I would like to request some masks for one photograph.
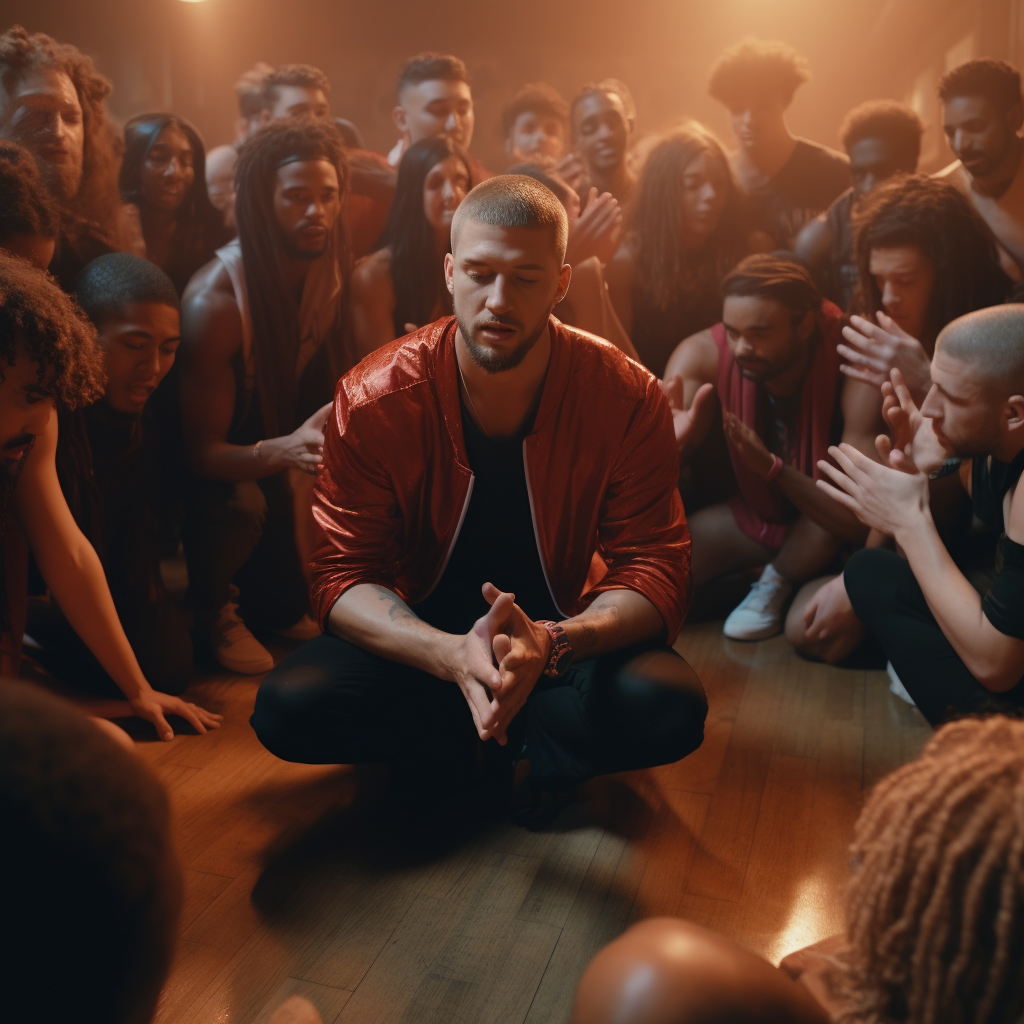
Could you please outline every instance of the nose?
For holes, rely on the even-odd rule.
[[[698,196],[702,205],[712,205],[717,197],[717,191],[713,184],[708,181],[699,191]]]
[[[940,409],[936,401],[937,389],[934,383],[929,390],[921,407],[921,414],[936,421],[941,423]]]
[[[883,307],[888,311],[898,310],[901,305],[902,297],[899,291],[895,288],[891,282],[885,281],[883,285],[881,298]]]
[[[177,177],[181,169],[178,159],[176,157],[172,157],[165,168],[164,175],[165,177],[172,178]]]
[[[139,368],[145,370],[154,377],[159,375],[160,369],[160,353],[158,347],[154,346],[148,350],[144,350],[139,361]]]
[[[461,119],[456,111],[451,111],[448,116],[445,123],[445,127],[446,131],[453,132],[458,130],[461,125]]]
[[[496,314],[507,313],[512,307],[507,279],[504,274],[496,274],[485,304],[488,311]]]

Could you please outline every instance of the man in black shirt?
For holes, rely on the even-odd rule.
[[[911,174],[916,171],[924,125],[917,113],[907,106],[890,100],[868,101],[853,109],[845,119],[840,136],[849,157],[853,186],[834,201],[827,211],[804,226],[796,241],[796,252],[812,272],[824,296],[847,312],[851,312],[858,276],[854,246],[853,212],[860,200],[882,182],[899,173]]]
[[[728,108],[738,148],[731,158],[732,169],[742,189],[748,194],[761,222],[757,225],[770,233],[780,247],[791,248],[801,227],[830,205],[851,183],[848,161],[842,154],[791,134],[784,118],[797,88],[810,78],[804,59],[783,43],[748,39],[723,53],[712,69],[708,93]]]
[[[884,388],[886,417],[894,438],[879,437],[878,448],[887,465],[878,464],[846,445],[829,449],[841,469],[819,462],[828,479],[817,484],[852,511],[868,526],[893,537],[906,559],[887,549],[866,549],[854,555],[844,570],[845,586],[857,617],[880,641],[897,677],[933,726],[958,716],[998,712],[1019,714],[1024,705],[1024,493],[1017,485],[1024,465],[1024,305],[990,307],[956,319],[940,333],[931,365],[931,388],[919,411],[897,370]],[[978,517],[1001,532],[995,579],[983,598],[960,572],[939,537],[929,507],[929,472],[938,470],[950,454],[971,462],[959,468]]]

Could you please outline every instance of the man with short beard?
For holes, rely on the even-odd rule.
[[[985,58],[965,62],[948,71],[939,82],[939,96],[943,104],[943,128],[950,146],[959,159],[935,175],[953,184],[967,195],[999,243],[1003,268],[1015,281],[1024,277],[1024,142],[1018,134],[1024,122],[1020,75],[1015,68],[1003,61]]]
[[[117,177],[120,160],[120,135],[107,117],[105,102],[113,87],[95,70],[92,60],[72,46],[58,43],[44,33],[31,34],[17,25],[0,36],[0,136],[24,146],[32,154],[47,187],[62,209],[62,225],[56,253],[49,268],[66,290],[73,290],[79,272],[90,260],[119,248],[126,234],[125,212],[118,189]]]
[[[654,377],[607,343],[559,324],[549,313],[568,288],[570,269],[564,262],[568,218],[552,192],[531,178],[514,175],[492,178],[471,191],[455,215],[445,273],[455,313],[377,351],[342,379],[326,429],[324,464],[314,492],[314,516],[320,529],[311,564],[313,604],[325,631],[265,678],[251,722],[264,745],[282,759],[313,763],[390,762],[431,778],[442,788],[466,782],[478,757],[521,777],[521,822],[539,828],[551,819],[566,788],[598,774],[673,762],[699,746],[707,703],[696,675],[671,647],[689,604],[689,536],[679,495],[671,416]]]
[[[1024,305],[1010,304],[976,311],[951,322],[938,336],[931,365],[931,387],[919,410],[897,369],[883,387],[884,413],[893,437],[879,436],[876,446],[885,464],[874,462],[845,444],[829,450],[838,466],[822,463],[823,476],[817,484],[870,527],[894,538],[901,553],[880,549],[861,551],[848,562],[843,579],[856,615],[881,644],[895,674],[932,726],[956,717],[1000,712],[1019,716],[1024,703],[1024,492],[1019,485],[1024,459]],[[956,566],[935,529],[929,503],[929,479],[952,457],[960,457],[959,476],[970,496],[975,517],[1001,536],[992,584],[982,597]]]
[[[349,178],[340,139],[331,123],[279,121],[260,130],[241,146],[236,170],[238,238],[218,251],[215,259],[194,276],[183,296],[179,391],[187,460],[197,479],[188,496],[182,532],[197,623],[221,665],[235,672],[260,673],[272,668],[272,658],[245,623],[303,639],[320,632],[308,617],[308,593],[300,546],[304,538],[305,519],[295,511],[307,507],[311,481],[321,463],[322,428],[337,379],[347,367],[343,342],[342,279],[347,233],[337,224]]]

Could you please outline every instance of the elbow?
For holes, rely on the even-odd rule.
[[[979,684],[991,693],[1005,693],[1014,688],[1021,680],[1024,673],[1020,665],[1005,666],[997,665],[981,665],[972,673]]]

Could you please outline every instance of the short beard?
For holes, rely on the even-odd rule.
[[[81,173],[75,173],[74,169],[68,166],[57,167],[44,161],[39,161],[40,176],[47,190],[61,206],[68,208],[79,192],[81,181]]]
[[[456,312],[456,319],[460,333],[474,362],[490,375],[515,369],[520,365],[535,345],[549,324],[550,309],[536,327],[524,340],[520,345],[506,355],[499,356],[476,343],[468,326]]]
[[[319,250],[310,250],[304,249],[295,244],[289,237],[282,240],[282,246],[285,256],[293,260],[306,261],[313,261],[325,255],[327,251],[326,245]]]

